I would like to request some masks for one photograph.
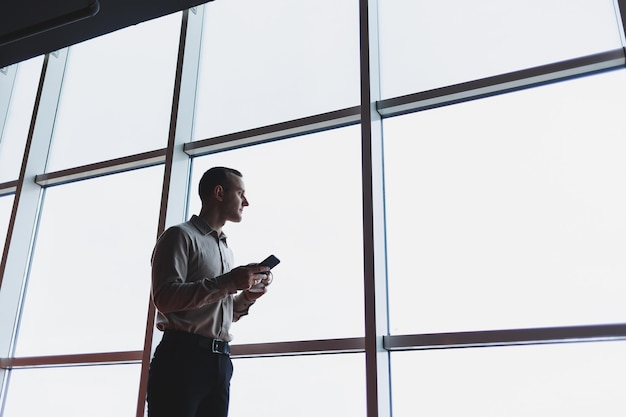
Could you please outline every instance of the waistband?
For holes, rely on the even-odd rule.
[[[219,339],[215,339],[196,334],[173,330],[166,330],[164,333],[163,340],[169,340],[191,344],[211,351],[212,353],[230,355],[231,351],[229,342]]]

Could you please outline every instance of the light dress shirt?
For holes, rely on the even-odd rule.
[[[169,228],[159,237],[152,254],[152,298],[157,310],[156,326],[160,330],[177,330],[231,342],[232,336],[229,331],[232,322],[247,314],[249,307],[254,303],[247,300],[242,293],[237,295],[237,289],[229,273],[234,263],[232,252],[227,244],[226,237],[222,232],[219,236],[203,219],[195,215],[188,221]]]

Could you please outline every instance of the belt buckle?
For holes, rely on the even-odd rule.
[[[213,339],[211,345],[211,349],[212,353],[217,353],[221,354],[225,353],[225,348],[224,341],[219,339]]]

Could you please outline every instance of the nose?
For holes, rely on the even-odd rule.
[[[246,197],[244,197],[243,200],[242,204],[244,205],[242,206],[249,206],[249,203]]]

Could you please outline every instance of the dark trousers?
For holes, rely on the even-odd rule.
[[[156,350],[150,365],[147,391],[148,417],[227,417],[228,411],[230,382],[233,370],[232,363],[229,355],[212,352],[204,343],[199,343],[196,336],[185,333],[166,331],[162,340]]]

